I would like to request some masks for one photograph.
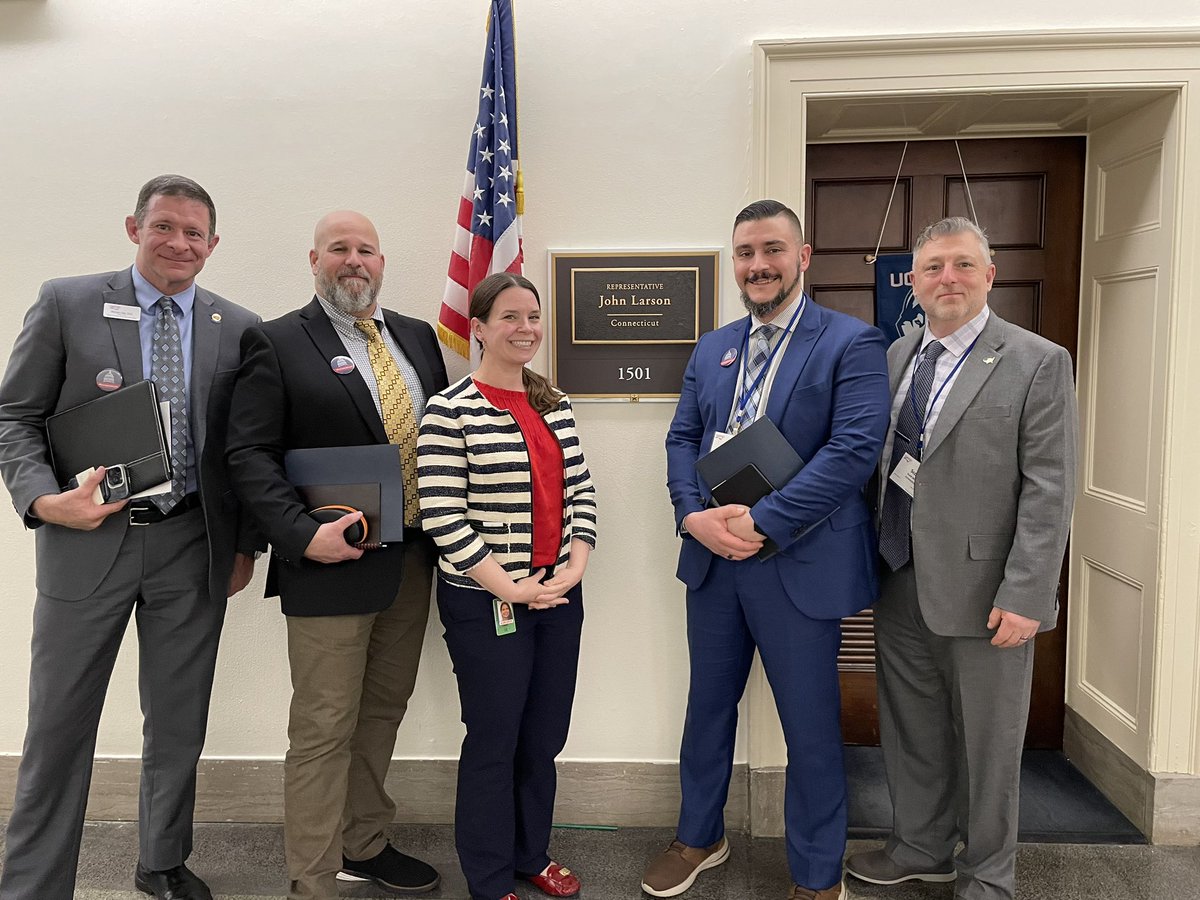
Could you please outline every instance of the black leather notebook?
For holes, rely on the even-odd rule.
[[[754,465],[763,478],[775,489],[783,486],[803,468],[804,462],[771,420],[763,415],[723,444],[697,460],[697,469],[711,493],[723,482],[734,477],[749,465]],[[725,502],[740,502],[750,506],[758,497],[748,503],[742,500]]]
[[[786,485],[804,467],[804,461],[770,419],[763,416],[718,447],[696,461],[697,470],[710,491],[713,505],[739,504],[751,507],[769,493]],[[780,548],[768,537],[756,556],[764,560],[776,554]],[[818,522],[803,530],[800,536],[816,526]]]
[[[126,466],[131,493],[137,493],[171,480],[171,465],[155,387],[152,381],[141,381],[46,418],[46,430],[54,471],[60,485],[67,485],[75,475],[89,468],[122,464]]]
[[[309,507],[332,505],[348,506],[362,511],[368,523],[368,542],[384,544],[404,541],[404,511],[403,478],[398,447],[391,444],[293,449],[284,454],[285,475]]]

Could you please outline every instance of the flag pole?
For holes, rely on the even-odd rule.
[[[514,69],[513,77],[517,95],[514,104],[517,124],[515,146],[520,147],[519,127],[521,122],[519,78],[519,65],[517,59],[518,49],[518,41],[516,37],[516,19],[515,12],[516,0],[512,0],[511,6],[512,10],[513,51]],[[517,216],[523,216],[525,195],[524,190],[523,165],[519,156],[516,162],[515,185],[515,203]]]

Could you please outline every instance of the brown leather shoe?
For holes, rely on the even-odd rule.
[[[687,846],[675,839],[667,849],[650,861],[644,872],[641,887],[647,893],[655,897],[673,897],[683,893],[691,887],[700,872],[723,864],[729,857],[730,849],[725,837],[708,848],[695,848]]]
[[[815,890],[794,884],[786,900],[844,900],[847,896],[844,881],[840,881],[827,889]]]

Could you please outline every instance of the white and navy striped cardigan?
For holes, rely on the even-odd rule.
[[[510,412],[493,407],[468,376],[429,398],[420,427],[418,442],[418,482],[423,527],[439,547],[439,569],[446,580],[455,585],[478,588],[478,584],[465,573],[491,553],[514,580],[531,575],[532,539],[532,493],[529,455],[520,428]],[[563,394],[557,408],[543,417],[562,448],[564,469],[563,529],[557,566],[567,564],[571,540],[577,538],[595,547],[596,509],[594,488],[582,452],[569,399]]]

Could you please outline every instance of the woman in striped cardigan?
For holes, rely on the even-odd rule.
[[[592,482],[580,447],[570,402],[543,377],[525,368],[541,344],[540,300],[532,283],[517,274],[497,273],[478,283],[470,298],[470,332],[483,350],[477,371],[428,400],[418,442],[418,475],[423,527],[439,546],[438,608],[457,679],[466,734],[460,753],[455,823],[457,849],[473,900],[515,900],[514,878],[526,879],[550,896],[570,897],[581,889],[578,877],[549,858],[548,847],[556,782],[554,759],[565,744],[573,699],[583,613],[581,581],[595,539],[596,507]]]

